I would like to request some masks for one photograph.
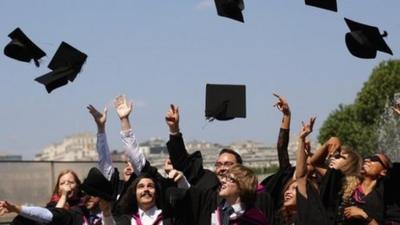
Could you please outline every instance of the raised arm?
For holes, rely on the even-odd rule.
[[[278,98],[278,100],[274,105],[278,110],[282,112],[283,116],[281,124],[277,143],[277,147],[279,164],[280,169],[286,169],[284,168],[290,167],[290,163],[288,153],[289,134],[290,130],[291,112],[287,101],[284,97],[279,95],[275,93],[273,93],[274,96]]]
[[[312,132],[314,123],[315,123],[316,118],[312,117],[307,124],[302,123],[302,128],[299,137],[298,149],[297,151],[296,164],[295,177],[297,181],[298,185],[298,189],[301,194],[305,197],[307,198],[306,183],[307,175],[306,154],[305,149],[306,137]]]
[[[35,221],[41,223],[49,223],[53,220],[53,215],[51,211],[46,208],[42,207],[32,206],[22,206],[6,201],[0,201],[0,217],[5,214],[12,213],[16,213],[24,217]]]
[[[168,151],[170,156],[170,159],[174,168],[178,169],[179,170],[184,170],[183,166],[186,160],[189,156],[183,141],[182,134],[180,133],[179,122],[179,109],[176,105],[171,104],[169,109],[166,114],[165,119],[170,133],[169,140],[167,144]]]
[[[107,141],[107,138],[105,132],[105,125],[107,118],[107,108],[104,108],[103,113],[100,113],[93,105],[89,105],[87,108],[92,116],[97,126],[97,133],[96,148],[99,158],[98,165],[100,170],[105,177],[109,180],[111,179],[112,174],[114,170],[114,168],[112,164],[112,160]]]
[[[314,166],[321,167],[325,161],[325,159],[333,154],[338,150],[339,150],[341,146],[341,142],[339,138],[335,137],[331,137],[330,139],[319,148],[309,160],[308,162],[312,165]]]
[[[116,98],[114,102],[114,105],[121,122],[121,139],[124,145],[125,150],[132,165],[135,175],[139,175],[145,165],[146,161],[143,151],[140,149],[132,128],[130,123],[129,116],[133,109],[133,103],[131,102],[128,103],[125,96],[121,95]]]

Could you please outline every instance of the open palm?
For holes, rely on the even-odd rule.
[[[104,125],[106,121],[107,117],[107,109],[105,108],[103,112],[104,113],[100,113],[93,105],[89,105],[87,108],[97,124],[100,125]]]
[[[131,102],[128,103],[125,96],[121,95],[122,96],[119,96],[115,99],[114,104],[115,107],[118,115],[121,119],[123,118],[127,118],[131,112],[133,107],[133,103]]]

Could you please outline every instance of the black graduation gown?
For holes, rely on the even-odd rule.
[[[345,176],[340,170],[333,169],[329,168],[323,177],[321,182],[320,189],[320,195],[327,214],[328,222],[331,225],[335,225],[338,213],[339,207],[342,201],[342,188]]]
[[[181,197],[178,195],[181,193],[173,193],[167,192],[171,186],[175,188],[176,184],[173,180],[165,178],[160,174],[158,172],[157,168],[153,167],[147,160],[145,165],[142,169],[141,174],[147,174],[155,179],[159,188],[160,193],[158,193],[157,202],[157,207],[162,210],[163,220],[163,224],[166,225],[172,224],[175,225],[184,225],[188,224],[186,221],[187,216],[185,215],[188,211],[187,208],[182,205],[177,203],[176,199]],[[118,215],[113,215],[117,223],[122,225],[126,224],[130,224],[133,212],[129,215],[121,210],[122,213],[116,214]],[[138,211],[137,201],[132,201],[134,211]],[[130,182],[133,183],[137,176]]]
[[[136,178],[138,176],[134,173],[132,173],[132,174],[127,182],[124,181],[119,178],[120,177],[119,172],[117,168],[115,168],[110,180],[112,186],[113,192],[113,198],[116,199],[113,203],[112,208],[112,214],[115,216],[122,215],[121,202],[128,188],[133,182]],[[117,198],[119,194],[119,198],[117,200]]]
[[[170,135],[170,139],[167,144],[168,150],[170,155],[170,159],[175,169],[182,171],[190,184],[197,189],[217,192],[220,184],[219,180],[215,173],[209,170],[203,168],[203,161],[201,153],[197,151],[190,155],[188,153],[185,147],[181,132],[180,134],[174,135]],[[265,214],[266,214],[270,224],[272,224],[274,212],[274,205],[270,193],[258,193],[256,199],[255,203],[255,207],[261,210]],[[194,217],[192,215],[190,218]]]
[[[292,179],[296,167],[291,166],[289,159],[288,152],[289,133],[289,129],[285,129],[281,128],[279,132],[278,140],[277,145],[278,158],[279,162],[279,170],[275,173],[265,178],[261,183],[264,187],[265,192],[268,192],[273,198],[274,205],[276,211],[280,209],[283,203],[283,195],[282,191],[287,183]]]
[[[211,224],[211,216],[217,209],[219,205],[223,205],[223,200],[218,195],[218,191],[210,189],[206,190],[197,188],[192,186],[190,189],[186,190],[181,189],[177,189],[174,191],[185,193],[183,200],[190,209],[193,212],[189,215],[192,216],[188,221],[190,225],[207,225]],[[249,207],[242,216],[230,222],[233,224],[242,225],[266,225],[268,224],[266,215],[258,208],[254,207]]]
[[[394,223],[400,224],[400,168],[400,163],[393,163],[393,164],[392,168],[390,168],[383,182],[384,182],[384,194],[385,212],[385,216],[384,214],[386,224],[396,224]]]
[[[190,184],[199,188],[204,189],[212,189],[216,190],[219,186],[219,181],[215,173],[209,170],[203,168],[203,161],[202,156],[200,151],[197,151],[191,154],[188,153],[185,146],[181,132],[180,134],[174,135],[170,135],[169,141],[167,142],[167,146],[171,161],[174,168],[180,171],[182,171]]]
[[[324,225],[328,224],[327,216],[318,191],[314,186],[307,182],[306,184],[307,200],[297,189],[296,193],[297,203],[297,217],[295,221],[295,225]]]

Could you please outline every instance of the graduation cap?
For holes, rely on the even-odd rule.
[[[246,106],[245,89],[245,85],[231,85],[211,84],[207,84],[206,89],[206,98],[205,115],[208,121],[212,121],[215,119],[223,121],[226,120],[230,120],[234,118],[246,118]]]
[[[305,0],[305,4],[311,6],[312,6],[320,8],[337,12],[337,1],[335,0]]]
[[[215,0],[215,3],[218,15],[224,17],[230,18],[244,23],[243,14],[242,16],[242,11],[244,8],[244,4],[243,0]]]
[[[68,84],[68,81],[73,82],[77,75],[81,70],[82,66],[86,60],[87,56],[86,54],[81,52],[70,45],[64,42],[62,42],[48,66],[52,71],[46,74],[36,78],[35,81],[44,84],[48,93],[57,88]]]
[[[391,55],[393,55],[392,51],[386,43],[383,38],[387,36],[387,32],[385,31],[381,35],[378,28],[376,27],[363,24],[345,18],[345,22],[346,22],[351,31],[345,34],[345,38],[346,44],[351,54],[357,57],[362,58],[375,58],[378,51],[385,52]]]
[[[113,191],[112,186],[109,180],[102,174],[100,170],[95,167],[92,167],[89,172],[87,177],[84,181],[81,186],[81,189],[86,193],[92,196],[99,197],[106,200],[110,201],[114,200],[112,195]]]
[[[16,28],[15,30],[11,32],[8,36],[12,39],[5,47],[4,50],[4,54],[9,57],[17,60],[30,63],[29,62],[33,59],[37,68],[40,65],[38,60],[47,54],[43,51],[36,45],[24,34],[20,28]]]

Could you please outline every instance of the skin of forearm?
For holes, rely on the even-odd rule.
[[[125,118],[121,118],[121,130],[127,130],[131,129],[131,127],[130,122],[128,117],[123,117]]]
[[[56,208],[64,208],[67,198],[67,196],[63,194],[60,198],[56,205]]]
[[[291,113],[289,112],[285,114],[284,114],[282,119],[281,128],[284,129],[290,129],[290,127]]]
[[[326,143],[320,147],[314,154],[311,158],[309,162],[311,165],[316,166],[320,166],[324,163],[325,159],[328,154],[328,146]]]

